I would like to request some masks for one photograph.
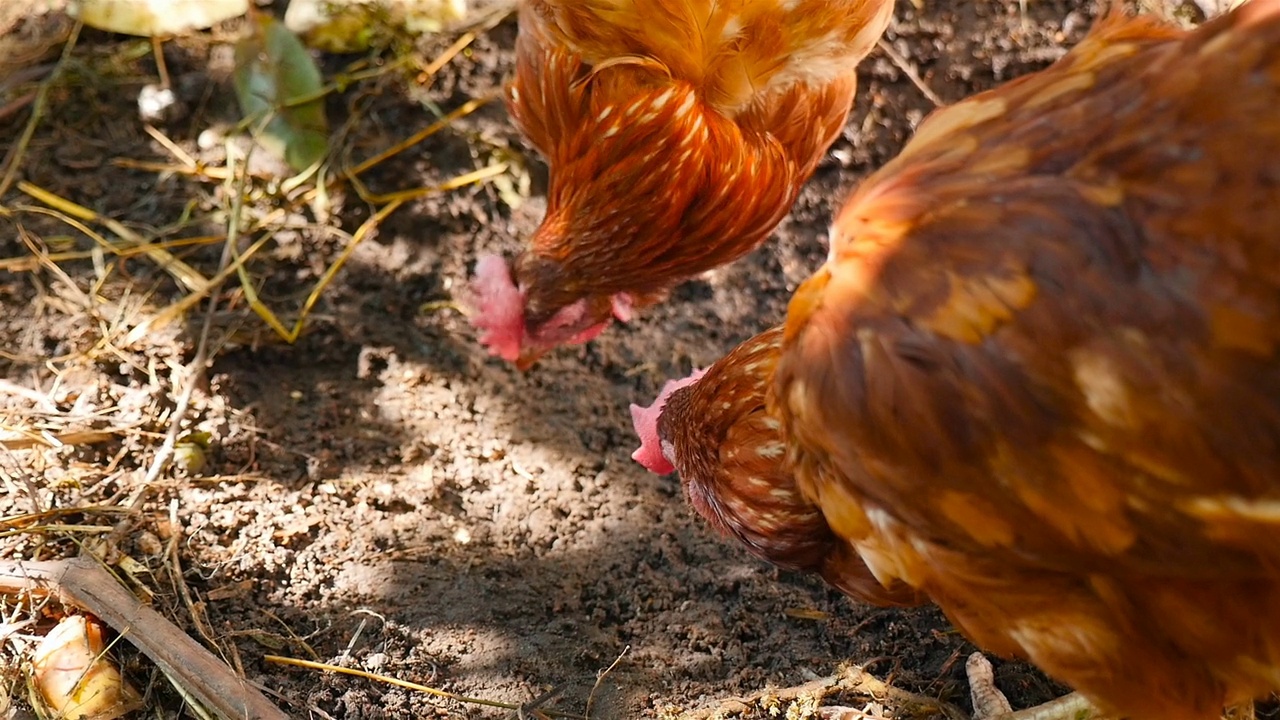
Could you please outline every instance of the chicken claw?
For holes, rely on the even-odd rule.
[[[1006,697],[995,685],[992,664],[979,652],[975,652],[966,660],[966,673],[969,679],[971,698],[974,709],[974,720],[1104,720],[1105,716],[1083,697],[1077,693],[1072,693],[1040,705],[1015,712]]]
[[[970,685],[971,700],[974,708],[974,720],[1115,720],[1114,716],[1106,715],[1078,693],[1072,693],[1040,705],[1014,712],[1005,695],[995,686],[992,665],[980,652],[975,652],[966,660],[966,672]],[[1251,701],[1228,708],[1222,715],[1222,720],[1255,720],[1256,716]]]

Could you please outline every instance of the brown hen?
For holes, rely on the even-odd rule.
[[[830,259],[795,293],[771,387],[748,401],[725,392],[720,403],[767,402],[769,417],[779,419],[792,475],[776,474],[786,494],[797,488],[882,583],[922,590],[980,647],[1002,655],[1026,657],[1109,712],[1137,720],[1203,720],[1280,688],[1280,0],[1256,0],[1189,33],[1146,19],[1108,18],[1058,64],[933,114],[899,156],[861,185],[834,222]],[[705,402],[693,407],[700,382],[672,394],[658,425],[668,460],[711,493],[723,491],[717,473],[688,463],[702,451]]]
[[[680,475],[687,499],[695,510],[720,532],[738,540],[752,555],[783,568],[815,572],[844,593],[876,605],[909,605],[923,599],[907,585],[893,584],[888,588],[873,577],[858,554],[830,530],[820,508],[801,493],[791,473],[782,463],[785,449],[779,421],[767,414],[764,399],[778,356],[783,331],[777,327],[742,345],[708,369],[683,380],[669,381],[651,407],[631,406],[631,414],[643,444],[632,457],[654,473],[667,474],[676,469],[666,457],[679,458]],[[697,418],[697,422],[676,427],[682,418]]]
[[[507,99],[512,117],[550,165],[547,215],[511,270],[500,256],[480,258],[472,288],[473,322],[492,353],[527,368],[551,347],[595,338],[613,318],[628,320],[634,311],[657,302],[677,283],[740,257],[761,243],[788,211],[801,186],[843,128],[854,97],[857,63],[870,51],[890,20],[893,0],[524,0],[520,5],[516,74]]]

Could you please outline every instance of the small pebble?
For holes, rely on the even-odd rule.
[[[138,109],[140,118],[145,122],[153,124],[163,124],[173,122],[180,119],[186,115],[186,108],[171,89],[154,84],[149,84],[142,87],[138,96]]]

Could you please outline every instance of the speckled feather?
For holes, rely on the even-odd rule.
[[[1208,720],[1227,704],[1280,688],[1280,0],[1257,0],[1188,34],[1146,21],[1111,18],[1053,67],[933,114],[899,157],[865,181],[835,221],[830,259],[792,298],[774,389],[799,484],[836,533],[856,546],[878,577],[905,581],[928,592],[970,638],[991,651],[1024,656],[1103,704],[1136,719]]]
[[[782,464],[785,448],[779,422],[766,413],[765,396],[777,358],[782,335],[781,328],[754,337],[711,366],[697,382],[671,393],[660,415],[658,433],[672,449],[672,459],[692,507],[716,529],[738,540],[751,554],[784,568],[817,572],[831,585],[856,598],[879,605],[915,604],[921,600],[917,593],[900,582],[889,589],[875,580],[857,553],[832,533],[819,508],[801,493],[793,477]]]
[[[521,4],[516,76],[509,90],[508,106],[518,125],[549,161],[551,178],[546,218],[515,265],[515,276],[527,300],[526,325],[535,341],[542,324],[567,305],[582,301],[588,306],[583,322],[608,320],[610,297],[624,292],[637,309],[658,301],[678,282],[738,258],[759,244],[785,215],[803,183],[843,127],[856,90],[855,64],[872,48],[890,20],[892,0],[530,0]]]

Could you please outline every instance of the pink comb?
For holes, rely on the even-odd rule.
[[[674,391],[692,384],[705,375],[706,369],[695,370],[687,378],[670,380],[665,383],[655,401],[648,407],[631,404],[630,409],[635,430],[641,441],[641,445],[632,455],[632,459],[650,471],[659,474],[669,474],[675,470],[669,459],[663,453],[658,431],[658,422],[668,398]]]
[[[514,283],[507,262],[499,255],[489,254],[480,257],[476,263],[474,279],[469,288],[473,313],[470,321],[480,331],[479,342],[488,348],[490,353],[510,362],[516,361],[520,355],[524,337],[524,304],[522,294]]]

